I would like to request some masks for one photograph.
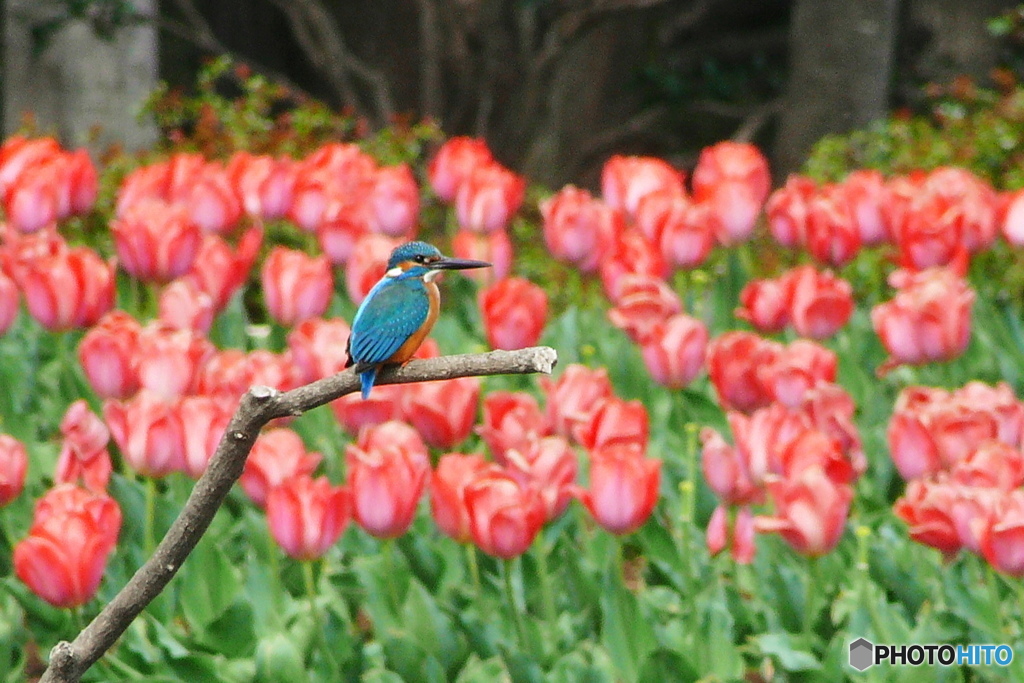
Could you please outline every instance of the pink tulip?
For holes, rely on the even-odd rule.
[[[617,155],[608,159],[603,166],[601,178],[602,197],[612,207],[623,211],[630,216],[634,215],[642,199],[652,192],[666,190],[685,196],[683,184],[684,175],[662,160],[650,157],[622,156]]]
[[[545,291],[537,285],[523,278],[507,278],[481,291],[479,297],[479,304],[489,345],[495,349],[511,350],[520,349],[535,345],[539,341],[547,319],[548,301]]]
[[[759,369],[774,364],[783,351],[781,345],[764,339],[750,332],[734,331],[726,333],[710,342],[707,351],[707,363],[708,373],[723,408],[749,412],[769,404],[773,399],[772,393],[760,377]]]
[[[13,323],[18,313],[20,304],[20,294],[16,282],[10,277],[0,267],[0,336],[6,333]]]
[[[291,326],[310,318],[322,316],[327,310],[333,291],[333,277],[330,263],[325,256],[310,257],[300,251],[274,246],[264,263],[261,278],[265,301],[269,313],[280,325]]]
[[[841,186],[831,185],[823,188],[807,202],[807,214],[805,226],[805,241],[808,251],[819,261],[835,267],[843,266],[856,256],[861,246],[861,237],[850,206]]]
[[[523,448],[506,451],[506,468],[509,474],[525,487],[533,487],[538,491],[544,506],[546,521],[551,521],[563,513],[570,501],[578,467],[576,453],[565,438],[558,436],[549,436],[534,440]]]
[[[985,520],[980,520],[979,527],[980,545],[983,556],[997,571],[1016,577],[1024,576],[1024,492],[1016,490],[1005,495],[996,509],[996,513]]]
[[[466,543],[471,540],[469,511],[465,499],[465,490],[468,485],[477,479],[480,474],[488,469],[488,463],[478,454],[467,455],[459,453],[450,453],[441,457],[430,479],[430,499],[432,516],[439,529],[447,536],[460,543]]]
[[[346,345],[351,331],[348,324],[342,319],[309,318],[296,326],[289,332],[287,340],[292,359],[301,371],[304,382],[310,382],[330,376],[342,371],[347,361]]]
[[[606,293],[618,291],[620,287],[619,280],[629,274],[646,274],[665,280],[668,275],[667,266],[659,251],[637,230],[625,230],[619,238],[603,255],[600,270],[601,279]]]
[[[454,202],[461,186],[474,169],[492,164],[494,160],[484,140],[465,137],[454,137],[445,142],[428,164],[428,175],[430,183],[436,194],[445,202]]]
[[[186,427],[184,439],[185,474],[197,480],[205,471],[219,444],[233,413],[233,408],[230,402],[219,398],[207,396],[188,396],[178,401],[177,408],[182,424]]]
[[[277,219],[287,215],[292,203],[296,176],[296,166],[292,160],[284,158],[275,158],[268,155],[253,155],[242,150],[234,154],[227,164],[226,171],[240,197],[245,211],[248,215],[267,220]]]
[[[611,297],[616,306],[608,312],[608,318],[612,324],[625,332],[634,341],[640,344],[647,342],[655,333],[658,327],[665,324],[671,316],[682,313],[682,304],[678,296],[664,281],[653,276],[641,274],[624,275],[617,283],[617,291],[611,293]]]
[[[353,503],[353,516],[357,524],[366,531],[377,538],[393,538],[404,534],[412,523],[425,484],[430,471],[428,462],[419,454],[394,446],[364,450],[357,446],[350,446],[346,450],[346,461],[348,468],[348,481]]]
[[[102,492],[106,490],[112,471],[112,463],[107,447],[110,436],[109,430],[100,418],[90,411],[85,400],[79,399],[69,407],[61,423],[61,431],[64,438],[54,477],[55,482],[76,484],[80,482],[88,489],[95,492]]]
[[[544,222],[544,237],[549,250],[556,259],[570,263],[587,273],[595,271],[605,251],[609,250],[625,229],[623,214],[590,195],[587,191],[568,185],[556,194],[542,201],[540,207]]]
[[[178,279],[166,286],[161,292],[159,300],[159,320],[172,328],[191,330],[203,335],[207,334],[211,328],[215,311],[212,297],[202,290],[191,279]]]
[[[28,464],[28,456],[24,445],[16,439],[6,434],[0,434],[0,507],[5,506],[20,495],[24,487]]]
[[[911,539],[919,543],[938,549],[947,559],[951,559],[963,545],[953,515],[953,510],[957,495],[956,488],[948,484],[923,480],[910,481],[903,497],[898,500],[893,508],[894,514],[908,524]]]
[[[375,284],[385,275],[389,255],[399,243],[382,235],[372,234],[358,240],[355,245],[345,271],[345,279],[346,289],[350,299],[356,304],[361,303]]]
[[[159,478],[173,472],[185,471],[185,427],[175,404],[149,391],[144,390],[126,402],[107,401],[104,406],[104,418],[126,462],[143,476]]]
[[[846,281],[836,277],[829,271],[820,272],[809,266],[803,266],[790,271],[788,275],[790,290],[790,319],[797,332],[802,336],[817,340],[825,339],[833,335],[849,321],[854,309],[854,304],[851,285]]]
[[[506,464],[506,454],[511,450],[523,451],[549,431],[548,421],[533,396],[523,392],[511,392],[495,391],[487,394],[483,402],[483,423],[475,429],[487,445],[494,459],[501,464]]]
[[[465,488],[464,495],[470,519],[470,532],[474,543],[487,554],[504,559],[511,559],[524,553],[529,548],[545,521],[545,507],[540,495],[535,488],[522,486],[510,474],[495,466],[479,473]]]
[[[871,312],[872,324],[891,357],[877,370],[881,374],[900,364],[916,365],[955,358],[965,351],[971,336],[971,309],[975,296],[965,281],[949,269],[937,268],[914,274],[901,270],[890,277],[890,282],[900,290],[892,300],[878,305]]]
[[[139,335],[135,352],[137,374],[140,386],[166,398],[185,395],[193,392],[197,384],[201,368],[214,353],[214,347],[208,340],[189,329],[176,329],[156,321],[145,327]]]
[[[762,533],[778,533],[796,551],[807,556],[816,557],[826,554],[835,548],[843,533],[853,495],[852,489],[848,485],[834,482],[820,466],[803,470],[794,478],[771,478],[766,484],[775,509],[775,516],[755,518],[755,530]]]
[[[132,277],[149,282],[167,282],[188,272],[196,259],[203,241],[202,230],[192,221],[185,207],[156,200],[146,200],[133,205],[126,210],[123,216],[113,219],[111,227],[120,264]]]
[[[748,322],[761,333],[774,333],[782,331],[790,321],[790,314],[792,291],[792,279],[784,277],[773,279],[762,279],[750,281],[743,289],[740,294],[741,307],[735,310],[735,316]]]
[[[676,207],[665,216],[658,239],[654,242],[666,262],[673,268],[691,269],[696,268],[704,263],[716,241],[716,231],[721,231],[722,218],[714,216],[712,204],[704,203],[687,203],[677,200]]]
[[[649,373],[658,384],[673,389],[681,389],[687,386],[697,377],[704,365],[709,336],[706,326],[700,320],[681,313],[672,316],[663,323],[655,327],[651,335],[641,344],[641,354]]]
[[[402,413],[407,421],[422,435],[425,442],[431,446],[444,450],[455,448],[469,436],[476,417],[480,388],[479,378],[468,377],[441,381],[421,383],[407,387],[402,397]]]
[[[419,215],[419,189],[408,165],[402,164],[392,167],[382,168],[377,171],[368,198],[373,218],[373,226],[374,230],[392,237],[410,239],[414,236]]]
[[[364,427],[373,426],[402,418],[402,405],[403,387],[390,385],[376,386],[370,397],[363,400],[358,393],[349,394],[331,402],[330,406],[337,420],[349,435],[358,435]]]
[[[463,271],[466,275],[485,285],[503,280],[509,275],[513,256],[513,247],[507,232],[502,230],[481,234],[461,229],[452,240],[453,255],[458,258],[487,261],[493,265],[489,268],[482,268]]]
[[[239,240],[237,249],[233,251],[226,241],[215,235],[205,235],[195,261],[186,277],[196,283],[199,288],[211,297],[216,311],[223,310],[234,294],[247,280],[260,248],[264,236],[261,230],[254,228],[245,232]]]
[[[284,428],[274,428],[264,432],[257,438],[247,459],[239,483],[250,499],[260,507],[265,507],[270,492],[276,487],[292,478],[311,475],[322,459],[322,454],[315,452],[307,452],[301,438],[294,431]]]
[[[803,176],[791,175],[784,186],[772,193],[765,206],[770,233],[781,246],[793,248],[803,244],[806,238],[809,203],[817,193],[817,187],[813,181]]]
[[[866,169],[853,171],[840,184],[849,204],[852,217],[864,246],[873,246],[887,242],[890,238],[890,229],[882,210],[882,204],[886,193],[884,180],[880,172]]]
[[[321,557],[336,542],[347,525],[350,512],[349,492],[344,487],[332,487],[325,477],[311,478],[306,474],[287,479],[268,493],[266,504],[267,522],[273,538],[289,556],[298,560],[307,561]]]
[[[19,261],[14,270],[15,277],[24,295],[29,314],[48,330],[58,331],[91,326],[113,307],[115,281],[112,263],[103,261],[96,253],[86,247],[66,248],[57,245],[50,253],[36,255]]]
[[[406,423],[394,421],[378,424],[359,431],[356,447],[364,452],[396,449],[402,452],[402,457],[419,463],[429,468],[430,461],[426,444],[418,431]]]
[[[590,452],[590,481],[588,490],[577,490],[577,496],[601,527],[614,534],[623,535],[635,531],[648,519],[657,501],[660,481],[661,461],[643,457],[642,447],[635,443],[619,443]]]
[[[546,395],[546,410],[549,421],[555,433],[567,437],[572,436],[576,425],[589,423],[602,400],[612,396],[612,388],[605,368],[592,369],[576,363],[567,367],[556,382],[542,377],[541,385]]]
[[[141,327],[135,319],[122,311],[116,310],[105,315],[98,324],[87,332],[79,344],[78,358],[90,385],[100,398],[126,398],[138,390],[139,384],[136,353]]]
[[[605,399],[597,406],[590,419],[577,425],[574,430],[573,437],[588,450],[599,449],[616,444],[637,443],[642,449],[646,448],[649,436],[649,418],[646,409],[641,401],[626,401],[613,396]]]
[[[488,233],[506,229],[524,199],[526,180],[496,163],[474,168],[460,184],[455,199],[456,214],[460,228],[480,233]]]

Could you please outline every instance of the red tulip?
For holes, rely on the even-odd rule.
[[[410,239],[414,236],[419,215],[419,189],[408,164],[402,164],[392,167],[382,168],[377,171],[368,198],[373,218],[373,229],[377,232],[383,233],[391,237]]]
[[[185,474],[197,480],[206,470],[233,414],[232,405],[226,400],[208,396],[188,396],[178,402],[177,408],[182,424],[186,426],[184,441]]]
[[[309,318],[299,324],[290,331],[287,338],[288,346],[295,364],[300,369],[305,383],[333,375],[343,370],[347,361],[346,345],[351,331],[347,323],[341,319]]]
[[[805,470],[817,468],[822,470],[831,481],[840,484],[850,484],[859,476],[850,461],[845,458],[838,443],[816,429],[807,429],[788,441],[776,454],[779,465],[779,473],[786,479],[792,480],[798,478]]]
[[[543,333],[548,311],[547,295],[541,287],[523,278],[507,278],[481,291],[479,297],[479,304],[488,342],[493,349],[513,350],[525,348],[536,344]]]
[[[53,225],[58,218],[60,197],[61,167],[58,156],[44,163],[29,166],[13,181],[2,197],[3,208],[9,225],[23,233],[31,233]]]
[[[850,205],[850,211],[863,245],[871,246],[887,242],[890,238],[890,229],[881,207],[886,194],[884,179],[877,170],[857,170],[848,174],[841,184],[842,190]]]
[[[836,277],[829,271],[820,272],[809,266],[801,266],[789,272],[788,277],[791,292],[790,319],[797,332],[802,336],[818,340],[830,337],[846,324],[852,315],[854,308],[854,304],[851,285],[846,281]]]
[[[145,200],[129,207],[122,216],[112,220],[111,226],[119,261],[126,271],[135,278],[149,282],[167,282],[188,272],[196,258],[203,241],[202,230],[192,221],[185,207],[156,200]]]
[[[781,345],[764,339],[750,332],[734,331],[724,334],[709,343],[707,353],[707,363],[708,373],[723,408],[749,412],[769,404],[774,398],[760,376],[759,369],[774,364],[783,351]]]
[[[786,276],[774,279],[760,279],[750,281],[740,293],[741,308],[736,309],[735,316],[748,322],[762,333],[773,333],[782,331],[790,321],[790,305],[792,294],[792,280]]]
[[[206,339],[189,329],[175,329],[165,324],[156,322],[144,327],[138,338],[136,349],[136,369],[140,386],[166,398],[189,394],[196,388],[201,368],[214,353],[214,346]]]
[[[510,474],[495,466],[476,474],[475,479],[465,487],[464,496],[469,515],[472,540],[485,553],[504,559],[511,559],[524,553],[529,548],[545,521],[545,509],[539,493],[534,488],[521,486]]]
[[[482,233],[487,233],[505,229],[523,201],[526,185],[526,180],[496,163],[472,169],[459,186],[455,200],[456,215],[461,229]]]
[[[737,429],[735,425],[744,418],[730,412],[730,419],[736,439],[736,446],[728,445],[717,431],[706,427],[702,430],[700,436],[703,445],[701,459],[702,472],[709,487],[722,501],[731,505],[743,505],[760,502],[763,496],[761,485],[768,466],[766,448],[762,446],[760,462],[752,462],[753,455],[748,444],[742,442],[740,438],[746,434]]]
[[[183,201],[193,222],[206,233],[223,233],[233,227],[241,217],[243,208],[240,198],[232,186],[228,174],[221,165],[214,163],[206,163],[194,178],[188,184]]]
[[[891,357],[878,370],[880,374],[900,364],[916,365],[931,362],[949,360],[963,354],[969,342],[971,331],[971,309],[975,294],[964,281],[949,269],[937,268],[914,274],[901,270],[890,277],[890,282],[900,290],[892,300],[875,306],[871,313],[872,324]]]
[[[998,199],[996,193],[988,183],[966,169],[957,167],[940,167],[929,174],[924,186],[925,192],[937,198],[948,207],[942,219],[959,222],[962,242],[965,249],[972,254],[987,249],[993,244],[998,231],[997,214]]]
[[[483,284],[488,284],[502,280],[509,275],[513,254],[511,242],[506,231],[502,230],[481,234],[461,229],[452,240],[452,250],[455,257],[460,258],[486,261],[493,265],[489,268],[482,268],[462,271],[468,276]]]
[[[323,252],[334,265],[346,265],[351,258],[357,243],[367,236],[377,234],[371,231],[373,220],[368,202],[361,198],[353,199],[335,199],[329,202],[324,210],[323,219],[316,229],[318,242]]]
[[[658,245],[667,222],[677,220],[691,204],[690,198],[676,190],[667,188],[654,191],[644,195],[639,202],[633,217],[633,223],[648,240]]]
[[[0,267],[0,336],[6,333],[13,323],[18,313],[20,304],[20,294],[16,282],[10,277]]]
[[[201,367],[196,388],[196,393],[237,400],[253,385],[262,385],[285,391],[295,388],[303,382],[300,368],[292,361],[289,353],[275,354],[266,350],[257,350],[247,353],[237,349],[226,349],[213,354]]]
[[[599,271],[606,294],[620,290],[619,280],[628,274],[646,274],[665,280],[668,275],[668,269],[660,252],[637,230],[625,230],[619,238],[603,255]]]
[[[360,431],[356,445],[362,452],[381,451],[388,449],[396,449],[402,452],[403,457],[429,468],[430,461],[426,444],[418,431],[409,425],[402,422],[392,421],[369,427]]]
[[[292,430],[285,428],[274,428],[263,432],[256,440],[247,460],[239,482],[248,497],[260,507],[265,507],[269,493],[275,488],[291,478],[311,475],[322,459],[322,454],[315,452],[307,452],[301,438]]]
[[[202,291],[194,281],[189,279],[178,279],[162,289],[159,300],[159,320],[173,328],[191,330],[204,335],[208,333],[212,325],[214,314],[213,299],[206,292]]]
[[[112,462],[107,447],[110,436],[109,430],[100,418],[90,411],[86,402],[80,399],[69,407],[61,423],[61,431],[64,438],[54,477],[56,482],[77,484],[80,480],[87,489],[96,492],[105,492],[112,470]]]
[[[511,450],[523,451],[532,443],[548,433],[549,428],[547,420],[533,396],[523,392],[510,392],[496,391],[488,394],[483,401],[483,424],[476,429],[488,447],[495,460],[502,465],[506,464],[506,453]]]
[[[104,418],[125,460],[141,475],[149,477],[162,477],[172,472],[185,471],[185,426],[174,404],[147,390],[143,390],[126,402],[107,401],[104,405]]]
[[[853,495],[852,489],[848,485],[834,482],[821,467],[812,467],[801,472],[795,478],[772,478],[765,482],[775,508],[775,516],[755,518],[755,529],[762,533],[778,533],[796,552],[813,557],[824,555],[836,547],[843,533]]]
[[[28,464],[27,452],[24,445],[16,439],[6,434],[0,434],[0,507],[5,506],[20,495],[24,487]]]
[[[487,462],[478,454],[467,455],[459,453],[450,453],[441,457],[430,479],[430,499],[432,516],[439,529],[446,535],[461,544],[471,541],[469,512],[465,500],[465,488],[489,468]]]
[[[444,450],[450,450],[465,440],[471,432],[476,417],[480,387],[479,378],[467,377],[449,380],[421,383],[407,387],[402,397],[402,413],[407,421],[422,435],[425,442],[431,446]]]
[[[371,234],[358,240],[355,245],[345,271],[346,288],[350,299],[356,304],[361,303],[375,284],[384,276],[387,269],[387,263],[391,252],[399,243],[380,234]]]
[[[363,400],[358,393],[349,394],[331,402],[330,406],[339,424],[351,435],[358,435],[363,428],[401,419],[403,388],[395,385],[384,385],[375,388],[370,397]]]
[[[900,253],[900,263],[905,268],[917,270],[946,265],[952,262],[964,252],[962,237],[963,226],[959,222],[947,220],[946,212],[949,207],[943,202],[932,196],[926,196],[912,204],[902,222],[893,225],[894,238]]]
[[[682,201],[677,201],[677,206],[666,215],[657,241],[654,242],[666,262],[674,268],[692,269],[704,264],[716,240],[716,232],[720,232],[721,219],[713,214],[711,205],[706,203],[683,205]]]
[[[263,235],[261,230],[253,228],[243,234],[235,251],[220,237],[213,235],[205,236],[195,261],[186,277],[195,282],[199,288],[211,297],[216,311],[222,310],[228,303],[233,295],[246,281],[261,246]]]
[[[267,522],[273,538],[289,556],[298,560],[307,561],[321,557],[336,542],[347,525],[350,512],[349,492],[344,487],[332,487],[325,477],[312,478],[307,475],[300,475],[286,480],[269,492],[266,503]]]
[[[1016,490],[1004,495],[994,514],[979,523],[980,548],[985,559],[998,571],[1016,577],[1024,576],[1024,492]]]
[[[116,501],[104,495],[86,494],[94,496],[78,506],[58,512],[40,514],[38,505],[36,519],[28,536],[14,547],[13,561],[16,574],[32,591],[51,604],[58,607],[77,607],[89,601],[95,594],[104,573],[106,562],[115,545],[121,517]]]
[[[966,487],[999,489],[1008,492],[1018,488],[1024,483],[1024,456],[1019,449],[995,440],[990,440],[983,443],[962,460],[954,464],[949,478],[953,483]]]
[[[283,247],[274,247],[264,262],[261,278],[265,301],[269,313],[280,325],[291,326],[310,318],[322,316],[327,310],[333,290],[333,277],[330,263],[325,256],[310,257],[300,251],[287,249]]]
[[[724,550],[726,546],[730,546],[734,561],[738,564],[752,564],[756,550],[754,542],[755,533],[754,518],[748,506],[741,507],[737,512],[731,533],[729,527],[729,510],[723,505],[719,505],[715,509],[709,522],[706,533],[706,540],[709,552],[713,556]]]
[[[353,516],[357,524],[376,538],[393,538],[404,534],[412,523],[421,494],[430,471],[429,463],[423,455],[392,445],[364,450],[356,445],[346,447],[346,461],[348,468],[348,481],[353,503]]]
[[[659,325],[665,324],[670,317],[682,312],[682,303],[673,290],[662,280],[653,276],[640,274],[624,275],[617,283],[618,290],[611,294],[616,306],[608,312],[608,317],[612,324],[625,332],[633,341],[642,344],[652,337]]]
[[[634,215],[642,199],[652,192],[666,190],[685,197],[685,190],[683,185],[684,175],[662,160],[650,157],[624,156],[615,155],[608,159],[603,166],[601,178],[602,198],[612,207],[623,211],[630,216]]]
[[[454,202],[460,188],[467,178],[476,168],[493,164],[493,158],[484,140],[466,137],[454,137],[445,142],[428,164],[428,175],[430,183],[436,194],[445,202]]]
[[[655,327],[652,333],[641,345],[641,354],[649,373],[658,384],[673,389],[682,389],[691,383],[697,376],[704,365],[709,336],[706,326],[695,318],[682,313],[671,316],[664,323]]]
[[[790,175],[785,185],[771,194],[765,206],[770,233],[781,246],[793,248],[805,242],[809,205],[810,201],[817,193],[817,187],[813,181],[803,176]]]
[[[819,261],[835,267],[839,267],[851,261],[857,254],[861,246],[861,238],[848,201],[841,186],[831,185],[825,187],[816,195],[807,201],[807,214],[805,226],[805,241],[808,251]]]
[[[592,369],[578,364],[572,364],[566,368],[558,380],[553,382],[545,377],[540,380],[546,395],[546,408],[548,419],[555,433],[567,437],[572,436],[576,425],[589,423],[603,399],[610,397],[614,394],[605,368]]]
[[[802,405],[808,392],[818,384],[834,382],[836,378],[838,360],[834,352],[814,342],[806,340],[797,340],[785,347],[775,358],[773,362],[757,368],[758,377],[761,384],[772,399],[792,409],[797,409]]]
[[[105,315],[98,324],[87,332],[79,344],[78,357],[90,385],[100,398],[124,398],[136,392],[139,386],[136,353],[141,327],[135,319],[122,311],[116,310]]]
[[[590,482],[588,490],[577,490],[577,496],[601,527],[610,532],[619,535],[630,533],[640,527],[651,514],[658,498],[660,479],[661,461],[643,457],[642,447],[635,443],[618,443],[590,452]]]
[[[14,274],[23,293],[30,315],[49,331],[60,331],[93,325],[113,307],[115,282],[112,264],[104,261],[93,251],[85,247],[67,248],[59,246],[49,253],[20,260],[15,267]]]
[[[558,436],[550,436],[533,440],[521,449],[512,449],[506,452],[506,471],[524,487],[533,487],[538,491],[544,505],[546,521],[551,521],[562,514],[570,501],[578,467],[576,453],[565,438]]]
[[[42,164],[60,155],[62,151],[58,142],[52,138],[27,139],[21,136],[13,136],[5,141],[0,149],[0,197],[6,194],[10,187],[25,170],[33,165]]]
[[[740,183],[749,188],[752,196],[758,204],[763,203],[770,192],[771,181],[767,158],[751,143],[724,141],[703,149],[693,173],[692,180],[695,198],[699,201],[715,195],[722,184],[729,182]]]
[[[588,450],[593,450],[620,443],[635,443],[645,450],[649,435],[649,420],[646,408],[640,401],[626,401],[613,396],[605,399],[594,410],[590,419],[575,426],[573,434],[576,440]]]
[[[895,504],[893,508],[894,514],[908,524],[910,537],[917,542],[940,550],[948,560],[962,548],[961,538],[952,515],[957,493],[955,487],[946,484],[916,479],[908,484],[905,494]]]
[[[1017,399],[1009,385],[1004,382],[991,386],[979,381],[971,381],[954,392],[953,398],[976,410],[983,411],[992,416],[996,423],[996,439],[1011,446],[1018,447],[1024,438],[1024,403]]]
[[[1005,192],[1001,195],[997,204],[998,212],[997,216],[1001,232],[1008,243],[1016,247],[1024,246],[1024,188],[1009,192]]]
[[[296,174],[296,165],[292,160],[285,158],[275,158],[268,155],[253,155],[242,150],[234,154],[227,164],[226,171],[242,200],[244,209],[249,215],[267,220],[277,219],[287,215],[292,203]]]
[[[622,213],[590,195],[587,191],[569,185],[539,204],[544,221],[544,237],[549,250],[555,258],[575,265],[583,272],[587,273],[595,271],[604,253],[617,241],[625,226]]]

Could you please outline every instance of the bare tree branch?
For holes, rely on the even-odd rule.
[[[708,17],[717,0],[693,0],[692,4],[678,13],[661,26],[658,34],[660,44],[664,46],[669,44],[683,34],[692,31]]]
[[[775,115],[781,111],[782,107],[781,99],[770,101],[759,106],[747,116],[739,127],[730,138],[737,142],[750,142],[770,119]]]
[[[40,683],[75,683],[114,643],[140,613],[166,586],[201,538],[234,483],[241,475],[248,455],[262,427],[275,418],[298,415],[359,389],[359,378],[350,370],[284,393],[264,386],[253,387],[243,397],[220,442],[206,472],[196,483],[181,512],[149,559],[100,613],[72,642],[59,642],[51,652],[49,665]],[[406,383],[501,374],[550,373],[557,361],[557,353],[549,347],[533,347],[517,351],[493,351],[488,353],[448,356],[411,362],[404,366],[383,369],[376,384]]]

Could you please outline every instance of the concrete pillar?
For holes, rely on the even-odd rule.
[[[25,114],[33,114],[41,131],[56,133],[63,144],[73,147],[88,145],[95,154],[118,142],[131,151],[151,145],[156,137],[155,127],[150,122],[140,123],[137,117],[142,103],[158,83],[158,58],[156,29],[151,23],[138,23],[116,28],[110,41],[98,36],[89,22],[78,20],[67,21],[54,33],[43,51],[33,50],[32,25],[59,15],[61,3],[50,0],[5,0],[3,12],[3,131],[6,137],[18,128]],[[140,14],[151,16],[157,12],[157,0],[131,0]]]

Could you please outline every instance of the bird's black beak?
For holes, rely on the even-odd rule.
[[[437,270],[459,270],[489,267],[493,264],[484,261],[446,257],[440,259],[431,263],[429,268]]]

